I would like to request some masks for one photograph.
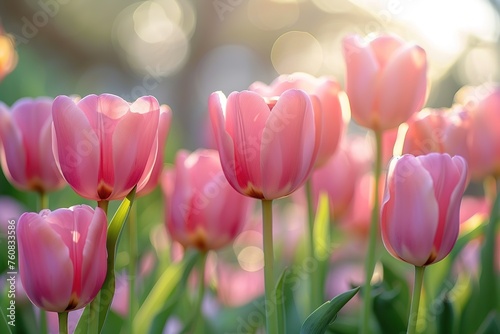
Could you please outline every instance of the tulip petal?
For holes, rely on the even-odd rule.
[[[387,66],[382,71],[378,85],[379,88],[376,94],[378,101],[375,108],[380,111],[380,118],[383,120],[382,129],[386,129],[395,128],[407,120],[415,112],[419,111],[422,107],[425,101],[427,86],[427,79],[426,72],[427,64],[425,51],[420,47],[412,45],[402,48],[394,53],[388,62]]]
[[[69,251],[59,235],[37,214],[33,213],[25,213],[20,218],[18,224],[19,260],[19,269],[22,282],[28,296],[34,304],[49,311],[58,312],[62,312],[66,310],[71,295],[73,276],[73,267],[70,257]]]
[[[230,135],[234,142],[234,160],[236,168],[236,179],[240,188],[246,193],[260,192],[262,183],[260,150],[263,132],[267,120],[271,112],[269,107],[265,102],[262,97],[253,92],[247,91],[241,92],[234,92],[230,94],[227,101],[226,118],[226,131]]]
[[[75,104],[72,99],[66,96],[58,96],[53,103],[53,110],[52,114],[54,125],[54,130],[53,147],[55,156],[58,160],[58,164],[66,180],[77,193],[83,197],[95,200],[100,199],[96,191],[98,182],[99,168],[101,159],[101,155],[98,136],[93,129],[84,113]],[[78,123],[78,127],[74,126]]]
[[[385,194],[381,209],[381,225],[382,239],[389,252],[407,262],[420,266],[425,265],[433,251],[433,241],[437,229],[439,213],[439,208],[435,197],[432,178],[428,171],[422,167],[420,161],[408,154],[391,161],[389,168]]]
[[[314,163],[319,145],[316,126],[315,114],[309,97],[304,91],[291,89],[283,93],[271,113],[262,134],[261,149],[261,169],[264,198],[273,199],[288,195],[300,186],[308,176]]]
[[[380,67],[370,47],[358,36],[348,36],[343,41],[343,52],[348,70],[346,74],[346,91],[349,98],[352,116],[358,124],[372,128],[374,122],[379,120],[374,119],[376,110],[372,110],[376,96],[376,88],[378,84],[378,72]]]
[[[121,198],[127,195],[131,190],[139,181],[144,171],[154,144],[157,143],[157,135],[159,119],[159,106],[157,100],[152,96],[140,98],[135,102],[143,108],[148,107],[149,113],[142,110],[139,112],[131,112],[124,115],[117,124],[113,134],[112,151],[114,183],[111,198]]]
[[[21,189],[25,189],[26,181],[25,167],[26,165],[26,157],[23,145],[23,141],[21,133],[15,125],[12,117],[6,105],[0,101],[0,149],[1,147],[0,153],[2,166],[4,173],[9,180],[11,182]]]

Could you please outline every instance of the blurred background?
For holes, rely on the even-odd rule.
[[[344,79],[344,62],[340,50],[341,40],[346,34],[355,33],[363,35],[385,32],[395,33],[424,47],[429,56],[431,87],[427,107],[449,107],[457,90],[465,84],[478,84],[499,79],[499,18],[500,0],[444,0],[437,2],[429,0],[186,0],[111,1],[93,0],[0,0],[0,20],[5,30],[15,38],[19,61],[15,70],[0,83],[0,100],[9,105],[24,96],[84,94],[115,93],[130,101],[142,95],[154,95],[159,101],[172,107],[174,118],[171,136],[180,141],[178,147],[193,149],[203,144],[207,110],[207,98],[211,92],[221,90],[225,93],[244,89],[257,80],[269,83],[279,74],[303,71],[317,76],[333,75],[342,83]]]

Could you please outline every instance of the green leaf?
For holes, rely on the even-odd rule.
[[[444,295],[444,298],[440,299],[438,304],[436,304],[437,309],[441,310],[438,316],[438,333],[457,333],[454,329],[454,314],[455,316],[454,308],[452,303],[448,297],[448,295]]]
[[[325,193],[321,193],[319,198],[317,211],[314,224],[314,229],[313,234],[315,258],[320,261],[325,261],[329,259],[331,254],[330,243],[330,233],[329,229],[330,225],[329,212],[329,206],[328,195]]]
[[[107,242],[106,246],[108,255],[107,262],[107,274],[101,290],[96,297],[85,309],[75,330],[78,333],[87,333],[91,334],[100,333],[103,326],[115,292],[115,270],[114,265],[119,239],[135,197],[136,188],[134,188],[121,203],[110,222],[108,227],[107,236]]]
[[[138,311],[133,321],[132,332],[135,333],[148,333],[154,319],[158,313],[162,311],[163,307],[171,303],[171,299],[176,297],[181,290],[179,286],[185,282],[188,274],[190,272],[197,260],[199,253],[187,253],[184,259],[183,262],[171,264],[164,272],[153,287]]]
[[[358,292],[360,288],[356,287],[335,297],[331,300],[326,302],[318,308],[312,313],[309,316],[304,322],[301,329],[300,334],[324,334],[328,327],[336,318],[337,314],[348,301]]]
[[[409,299],[401,292],[402,287],[400,286],[387,291],[383,286],[376,289],[374,292],[378,292],[373,299],[373,311],[382,332],[386,334],[396,334],[405,332],[408,311],[407,303],[402,303],[403,299],[405,302]],[[379,290],[383,290],[380,293]]]
[[[289,269],[285,268],[278,280],[275,290],[276,298],[275,297],[276,302],[276,306],[278,321],[278,333],[286,333],[286,310],[285,305],[286,307],[285,300],[285,283],[286,279],[289,274]]]
[[[495,311],[493,311],[489,313],[489,314],[478,330],[476,334],[496,334],[500,333],[500,315]]]

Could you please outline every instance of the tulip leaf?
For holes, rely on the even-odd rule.
[[[108,255],[107,262],[107,272],[105,280],[101,289],[95,298],[85,309],[75,330],[76,333],[100,333],[102,329],[115,292],[115,270],[114,266],[115,262],[115,256],[117,249],[120,235],[127,218],[135,197],[136,188],[134,188],[121,203],[110,222],[108,226],[106,247]]]
[[[280,276],[275,289],[276,297],[275,296],[278,322],[278,333],[286,333],[286,315],[285,292],[285,282],[289,274],[289,269],[285,267],[285,269]]]
[[[300,333],[303,334],[321,334],[325,333],[329,325],[334,321],[337,316],[337,314],[341,309],[349,300],[353,298],[360,288],[356,287],[339,295],[335,297],[331,300],[326,302],[310,314],[303,324]]]
[[[314,246],[315,258],[320,261],[324,261],[330,258],[330,236],[329,229],[330,225],[329,216],[329,206],[328,195],[325,193],[321,193],[319,198],[317,211],[314,224],[314,229],[313,233],[314,239]]]
[[[457,333],[454,329],[454,318],[455,314],[453,305],[448,295],[446,294],[438,301],[440,302],[434,306],[441,311],[438,315],[438,333]]]
[[[187,253],[183,261],[179,263],[173,263],[165,270],[151,290],[138,311],[133,321],[132,330],[133,333],[148,333],[155,317],[166,306],[172,305],[173,301],[183,289],[178,288],[184,286],[187,281],[187,277],[197,260],[199,253]]]
[[[404,332],[406,328],[407,306],[402,301],[407,299],[402,292],[402,285],[386,291],[384,286],[378,287],[378,288],[373,292],[377,292],[373,299],[373,311],[382,332],[388,334],[395,334]],[[383,290],[380,293],[379,290]]]
[[[489,314],[481,325],[476,334],[495,334],[500,333],[500,316],[497,311],[493,311],[489,313]]]

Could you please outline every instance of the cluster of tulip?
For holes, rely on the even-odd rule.
[[[149,194],[159,183],[164,193],[166,230],[171,239],[183,246],[179,261],[171,261],[140,304],[133,294],[137,291],[136,238],[130,233],[129,309],[124,316],[132,333],[146,332],[172,324],[172,317],[181,323],[178,332],[229,332],[228,327],[200,326],[208,321],[203,309],[208,253],[227,247],[246,229],[254,211],[252,198],[262,201],[262,219],[256,229],[262,233],[263,271],[264,291],[264,301],[259,309],[266,320],[240,323],[237,332],[256,332],[265,327],[267,333],[300,333],[399,332],[406,327],[409,334],[430,327],[445,333],[499,331],[498,314],[500,308],[499,257],[495,255],[499,201],[494,181],[500,173],[500,137],[496,128],[500,121],[500,88],[490,86],[485,95],[472,88],[462,90],[453,109],[422,109],[428,95],[426,51],[391,34],[366,40],[358,36],[347,36],[342,43],[347,72],[345,93],[335,79],[298,73],[278,77],[270,86],[256,81],[247,90],[226,95],[217,91],[208,98],[208,110],[216,149],[178,150],[173,167],[164,167],[164,150],[172,115],[170,108],[147,95],[131,103],[111,94],[68,97],[21,99],[10,107],[0,103],[0,145],[3,171],[8,180],[19,190],[37,192],[41,199],[40,213],[22,213],[17,222],[19,270],[23,288],[30,301],[42,310],[59,313],[59,333],[68,331],[68,312],[83,309],[75,332],[99,333],[106,327],[115,290],[115,259],[120,235],[126,224],[137,230],[131,211],[135,198]],[[334,240],[346,230],[363,235],[364,279],[348,278],[361,285],[362,307],[352,312],[359,319],[349,326],[335,327],[337,314],[361,289],[353,286],[330,300],[328,273],[336,268],[341,249]],[[306,206],[304,241],[310,270],[291,270],[275,264],[277,235],[272,228],[281,229],[279,219],[283,212],[273,213],[274,201],[293,194],[286,202],[295,207]],[[469,181],[485,181],[492,212],[475,225],[461,223],[461,202]],[[423,320],[418,327],[419,310],[428,310],[438,294],[450,294],[459,279],[467,279],[470,287],[455,306],[446,297],[439,300],[447,311],[434,314],[438,324]],[[98,203],[96,208],[84,205],[48,210],[47,193],[68,185],[81,197]],[[474,253],[482,269],[474,278],[453,266],[475,240],[481,243],[481,251]],[[186,281],[196,263],[198,293],[191,314],[178,315],[174,307],[192,285]],[[416,267],[412,299],[405,295],[406,267],[402,269],[377,248],[380,238],[389,254]],[[350,115],[357,124],[368,129],[375,143],[374,155],[369,143],[346,131]],[[422,295],[425,268],[440,261],[439,273],[429,271],[435,281]],[[288,246],[296,253],[301,246],[286,235],[281,257]],[[13,60],[0,59],[2,76],[11,70]],[[112,219],[108,209],[109,201],[122,201]],[[308,291],[298,290],[296,282],[305,273]],[[251,290],[255,282],[242,280],[243,290]],[[474,320],[465,316],[465,309],[472,311]],[[274,275],[283,270],[278,280]],[[441,261],[451,253],[449,261]]]

